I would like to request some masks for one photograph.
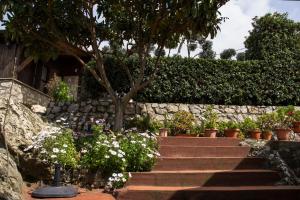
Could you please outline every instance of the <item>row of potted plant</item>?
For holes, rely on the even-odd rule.
[[[164,124],[164,128],[160,130],[161,135],[166,136],[168,130],[170,133],[170,135],[177,136],[191,136],[202,135],[205,137],[216,137],[217,135],[221,136],[232,137],[238,137],[242,138],[246,137],[250,137],[254,139],[260,139],[262,134],[263,139],[270,140],[274,132],[279,140],[289,140],[289,134],[292,130],[297,133],[300,132],[300,110],[295,110],[294,106],[288,106],[286,107],[280,107],[275,111],[271,113],[266,113],[260,116],[255,120],[249,118],[245,118],[242,122],[228,121],[227,122],[219,120],[217,113],[213,111],[213,107],[208,107],[205,113],[204,113],[202,122],[196,125],[194,116],[190,113],[185,111],[180,111],[174,114],[171,120],[165,119]]]

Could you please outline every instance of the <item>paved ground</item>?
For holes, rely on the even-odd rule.
[[[112,195],[105,193],[103,193],[103,191],[98,189],[92,190],[92,191],[84,189],[79,189],[80,194],[76,195],[78,196],[73,198],[68,198],[68,200],[115,200],[115,199]],[[36,200],[36,199],[31,197],[31,192],[34,190],[35,186],[31,186],[33,187],[24,187],[23,195],[24,195],[23,199],[26,200]],[[60,200],[64,198],[54,198],[52,199],[42,199],[45,200]]]

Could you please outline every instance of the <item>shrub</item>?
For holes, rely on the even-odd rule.
[[[159,128],[160,128],[164,125],[158,121],[153,119],[152,120],[149,114],[146,115],[134,117],[131,121],[130,119],[126,124],[126,129],[134,128],[134,127],[138,129],[140,131],[147,131],[147,130],[154,133],[158,132]]]
[[[194,124],[195,120],[193,114],[186,111],[179,111],[174,114],[172,119],[173,127],[173,134],[179,134],[186,133],[190,130],[191,130]]]
[[[48,137],[45,137],[44,139],[39,146],[38,151],[38,156],[44,161],[54,164],[58,163],[61,164],[66,167],[70,167],[75,168],[79,159],[75,146],[72,131],[68,129],[67,129],[55,134],[54,134]]]
[[[266,113],[268,114],[264,114],[257,118],[257,123],[259,128],[263,131],[272,131],[275,126],[276,122],[276,114],[274,113]]]
[[[50,95],[52,96],[55,101],[60,102],[68,102],[72,100],[73,98],[70,92],[69,86],[63,81],[61,81],[59,77],[55,75],[54,76],[49,82],[46,86]]]
[[[250,131],[254,130],[258,128],[258,124],[252,119],[248,117],[246,118],[240,123],[240,127],[241,131],[245,136],[249,137],[250,135],[249,136],[249,131]]]
[[[207,129],[213,129],[217,128],[218,122],[218,118],[217,113],[213,111],[213,107],[211,106],[209,106],[205,112],[204,115],[204,120],[202,121],[203,125],[204,128]]]
[[[300,90],[299,83],[300,65],[298,61],[275,60],[255,61],[237,61],[181,58],[176,56],[171,58],[163,58],[161,61],[160,70],[155,80],[143,91],[139,92],[135,99],[140,102],[191,103],[214,104],[245,105],[300,105]],[[115,78],[117,73],[110,73],[110,80],[114,80],[114,89],[119,82],[121,90],[130,88],[127,80],[121,78]],[[131,70],[136,65],[136,61],[133,60],[129,62]],[[87,90],[96,88],[91,86]],[[111,67],[106,70],[114,69],[115,67]],[[116,62],[110,62],[112,66]],[[128,86],[124,87],[125,82]],[[152,61],[149,61],[150,66]]]

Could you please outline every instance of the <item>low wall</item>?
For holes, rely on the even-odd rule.
[[[55,121],[65,117],[73,129],[82,129],[90,120],[90,118],[99,119],[104,119],[113,125],[114,111],[114,106],[110,99],[104,98],[105,99],[89,100],[72,103],[50,103],[47,110],[47,114],[48,118]],[[176,112],[180,110],[184,110],[193,113],[199,123],[202,119],[203,114],[209,105],[195,104],[173,104],[143,103],[132,102],[129,103],[125,113],[125,120],[133,117],[137,114],[139,115],[148,113],[151,117],[160,121],[164,121],[164,117],[167,113],[169,118]],[[243,106],[221,105],[213,105],[214,112],[217,112],[220,119],[226,121],[231,120],[240,121],[248,117],[255,119],[262,114],[271,112],[275,110],[276,106]]]
[[[10,90],[11,85],[13,84],[12,90],[12,94],[11,99],[15,102],[20,102],[24,104],[29,106],[38,104],[46,107],[50,102],[50,97],[39,91],[15,79],[7,78],[0,78],[0,94],[1,98],[6,98],[6,100],[9,96]]]

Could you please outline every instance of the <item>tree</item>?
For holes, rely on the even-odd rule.
[[[225,59],[230,60],[234,55],[235,57],[236,53],[235,49],[229,48],[230,49],[226,49],[221,52],[220,57],[221,59]]]
[[[300,23],[295,22],[289,19],[287,13],[282,14],[274,12],[273,14],[269,13],[264,16],[259,18],[255,17],[252,24],[253,28],[250,32],[249,36],[244,43],[246,48],[246,59],[256,60],[277,59],[283,59],[288,58],[295,59],[299,59],[300,55]]]
[[[245,61],[246,60],[245,57],[245,52],[241,52],[236,55],[236,59],[239,61]]]
[[[151,83],[159,70],[160,56],[155,57],[154,66],[148,65],[150,47],[155,45],[160,53],[171,40],[177,43],[182,36],[186,37],[197,33],[205,37],[209,35],[214,37],[219,29],[219,25],[224,19],[217,10],[229,0],[192,0],[188,1],[182,0],[173,1],[167,0],[157,0],[149,1],[133,0],[127,1],[117,0],[68,0],[64,1],[56,0],[45,1],[41,0],[1,0],[0,7],[1,14],[7,13],[9,19],[4,22],[11,37],[25,44],[28,54],[38,58],[41,54],[47,52],[48,58],[54,57],[60,52],[74,56],[94,77],[106,90],[110,96],[115,106],[115,117],[114,130],[120,130],[123,126],[123,115],[128,102],[141,90]],[[122,48],[124,52],[118,50],[121,48],[111,48],[109,53],[117,58],[118,67],[123,68],[125,73],[128,78],[130,87],[125,93],[119,93],[113,87],[107,76],[104,63],[106,53],[100,48],[104,41]],[[138,61],[138,69],[132,70],[126,65],[126,60],[135,56]],[[78,52],[83,52],[93,59],[89,63],[78,57]]]
[[[202,47],[202,51],[199,53],[199,57],[202,58],[210,59],[214,59],[216,55],[216,53],[212,50],[213,42],[208,40],[204,40],[200,43]]]

